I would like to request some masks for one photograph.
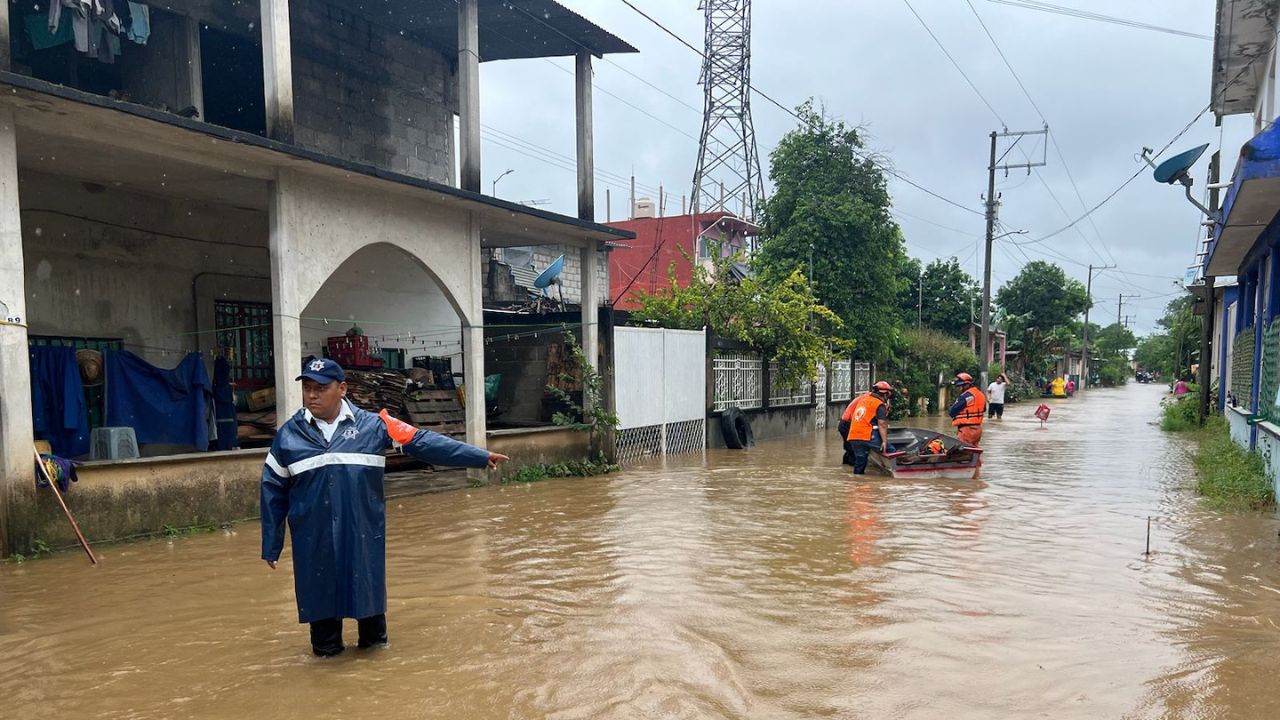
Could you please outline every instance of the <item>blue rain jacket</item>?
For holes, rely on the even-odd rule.
[[[386,612],[385,549],[384,451],[393,444],[385,425],[377,415],[351,406],[355,418],[342,421],[329,444],[300,409],[278,432],[263,467],[261,486],[262,559],[278,560],[284,544],[284,523],[288,521],[293,554],[299,622],[306,623],[331,618],[362,618]],[[421,429],[403,449],[412,457],[443,466],[486,467],[488,451]]]

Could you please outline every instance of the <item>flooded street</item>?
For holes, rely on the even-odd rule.
[[[1192,479],[1186,449],[1152,424],[1163,387],[1136,385],[1055,403],[1048,430],[1039,430],[1032,403],[1013,405],[985,433],[986,463],[981,481],[852,481],[833,432],[635,468],[605,479],[553,481],[393,500],[388,519],[389,648],[317,661],[295,613],[289,552],[276,573],[258,559],[259,531],[252,523],[210,535],[101,547],[102,566],[91,569],[79,553],[0,568],[0,690],[7,718],[636,718],[1279,718],[1280,524],[1271,516],[1205,512],[1187,489]],[[1152,516],[1152,556],[1143,557],[1147,516]]]

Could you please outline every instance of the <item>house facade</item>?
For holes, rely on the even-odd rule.
[[[1193,268],[1204,280],[1192,287],[1201,300],[1199,312],[1213,324],[1210,362],[1219,388],[1219,406],[1230,424],[1232,438],[1243,447],[1260,452],[1274,481],[1280,481],[1280,325],[1275,322],[1280,312],[1280,188],[1280,131],[1276,127],[1276,44],[1280,6],[1276,0],[1218,0],[1210,109],[1219,117],[1252,114],[1255,136],[1243,145],[1226,190],[1211,189],[1210,209],[1220,212]],[[1229,163],[1229,158],[1214,158],[1210,165],[1210,186],[1215,185],[1218,163]]]
[[[574,258],[583,345],[597,346],[606,247],[631,235],[594,222],[590,75],[593,58],[634,48],[550,0],[433,0],[387,8],[314,0],[171,0],[160,7],[128,2],[131,18],[90,18],[89,46],[81,49],[71,11],[57,15],[44,0],[26,7],[4,3],[0,25],[10,33],[0,57],[0,460],[0,552],[67,536],[52,500],[32,485],[33,441],[62,428],[38,409],[53,392],[36,346],[96,350],[107,355],[108,384],[120,360],[159,372],[189,366],[192,378],[214,376],[217,359],[226,364],[233,386],[246,391],[274,388],[277,425],[302,404],[296,376],[304,357],[335,352],[334,336],[357,335],[386,357],[425,356],[477,388],[486,374],[482,301],[487,253],[494,248],[555,246]],[[264,448],[211,451],[213,431],[146,443],[144,428],[162,425],[142,407],[129,428],[142,448],[138,458],[89,460],[71,492],[85,534],[102,539],[202,521],[231,520],[256,514],[256,486]],[[479,63],[551,56],[575,57],[576,106],[564,110],[578,130],[579,213],[558,215],[480,194]],[[121,425],[122,402],[105,400],[85,381],[86,430]],[[484,402],[465,406],[465,439],[475,444],[503,447],[488,434]],[[173,393],[197,395],[199,379]]]

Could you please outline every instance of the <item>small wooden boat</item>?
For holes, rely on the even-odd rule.
[[[889,430],[888,440],[895,452],[884,454],[877,448],[873,448],[869,458],[870,462],[895,478],[912,479],[969,479],[974,478],[980,465],[982,449],[965,444],[955,437],[927,429],[906,427],[894,427]]]

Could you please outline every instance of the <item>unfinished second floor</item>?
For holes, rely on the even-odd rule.
[[[589,57],[635,49],[557,3],[546,0],[367,0],[358,4],[336,0],[165,0],[155,3],[120,0],[32,0],[26,3],[3,3],[8,10],[9,56],[1,70],[222,127],[262,136],[345,161],[456,186],[465,153],[475,170],[470,189],[478,191],[479,147],[466,148],[466,126],[478,128],[479,62],[582,55]],[[564,121],[575,122],[575,107],[567,107]]]

